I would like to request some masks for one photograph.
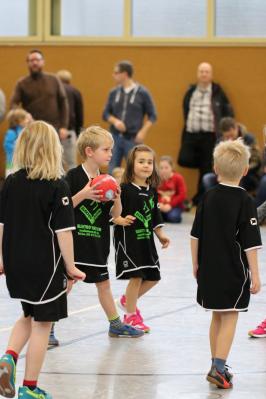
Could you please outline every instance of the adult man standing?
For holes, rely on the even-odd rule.
[[[76,158],[76,139],[80,132],[83,125],[83,102],[82,97],[80,91],[71,84],[72,76],[71,72],[67,70],[61,70],[56,73],[58,77],[62,82],[65,89],[68,101],[69,111],[68,136],[67,140],[61,141],[64,149],[64,160],[68,168],[70,169],[75,167],[77,163]]]
[[[4,92],[0,89],[0,121],[3,120],[5,113],[6,108],[6,104]]]
[[[113,76],[118,86],[111,91],[103,113],[103,119],[109,122],[111,126],[110,129],[114,139],[113,157],[109,165],[110,174],[114,168],[120,166],[123,158],[126,158],[128,153],[134,145],[143,143],[148,131],[157,118],[154,104],[150,94],[146,88],[133,80],[133,66],[131,62],[127,61],[121,61],[115,65]]]
[[[16,85],[11,101],[11,108],[21,106],[32,115],[33,118],[37,120],[43,120],[53,125],[58,131],[61,140],[65,140],[68,136],[67,128],[69,119],[67,97],[62,82],[54,75],[43,72],[44,63],[44,58],[42,52],[34,49],[30,51],[27,57],[27,62],[29,71],[29,75],[19,80]]]
[[[185,124],[182,137],[181,148],[178,160],[179,165],[181,166],[199,169],[199,173],[198,188],[197,192],[193,198],[193,203],[197,205],[203,192],[202,183],[202,179],[203,175],[212,171],[212,155],[218,133],[218,126],[221,119],[227,116],[233,116],[233,110],[224,92],[220,86],[212,81],[212,67],[209,63],[203,62],[198,66],[197,75],[197,84],[192,85],[185,94],[183,102],[183,108]]]

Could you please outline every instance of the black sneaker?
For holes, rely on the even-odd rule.
[[[232,368],[226,364],[225,365],[225,372],[224,372],[227,379],[230,381],[233,379],[233,375],[230,371],[229,373],[229,368]]]
[[[225,389],[229,389],[233,387],[233,385],[229,379],[227,377],[225,373],[224,374],[219,372],[215,366],[212,366],[212,367],[206,378],[207,380],[213,384],[214,384],[219,388]]]

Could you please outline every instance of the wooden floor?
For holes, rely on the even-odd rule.
[[[81,283],[77,284],[69,298],[69,318],[57,324],[56,332],[61,344],[58,348],[48,351],[46,359],[40,379],[40,386],[52,394],[54,399],[213,399],[221,398],[242,399],[266,399],[266,339],[250,339],[247,334],[248,330],[256,326],[266,315],[266,249],[260,250],[260,263],[263,287],[262,293],[252,298],[249,313],[241,314],[236,337],[230,357],[228,361],[234,373],[234,388],[230,392],[219,390],[207,383],[205,377],[210,365],[210,356],[208,344],[208,330],[210,313],[204,311],[195,304],[196,287],[191,272],[191,264],[189,248],[189,233],[193,215],[186,214],[182,225],[167,225],[166,229],[172,241],[171,246],[168,250],[159,250],[161,259],[162,279],[160,283],[153,291],[140,301],[139,305],[147,323],[152,329],[151,333],[140,339],[110,339],[107,334],[108,326],[102,310],[98,304],[95,287]],[[5,286],[4,278],[0,278],[0,351],[4,351],[11,326],[20,313],[20,304],[9,299]],[[114,273],[113,250],[110,257],[110,265],[113,291],[116,298],[124,292],[125,282],[115,281]],[[18,364],[17,383],[19,387],[23,378],[24,360],[23,355]],[[262,235],[264,242],[266,237],[266,229],[262,228]]]

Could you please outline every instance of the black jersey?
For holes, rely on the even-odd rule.
[[[163,222],[160,210],[159,210],[157,193],[155,189],[148,187],[140,187],[132,183],[121,185],[122,217],[129,215],[133,215],[136,219],[132,225],[126,227],[115,225],[114,230],[114,242],[116,254],[116,274],[117,278],[126,278],[127,275],[130,276],[130,272],[141,269],[152,268],[160,268],[158,256],[154,240],[154,234],[153,230],[157,227],[163,226]]]
[[[53,301],[66,292],[66,280],[64,263],[59,249],[56,232],[75,229],[74,224],[74,214],[69,189],[64,180],[60,179],[53,181],[28,179],[26,171],[22,169],[8,177],[2,190],[0,204],[0,223],[4,225],[3,242],[3,260],[6,277],[7,286],[11,297],[30,303],[38,305]]]
[[[198,284],[197,300],[200,305],[206,309],[220,311],[227,311],[231,310],[242,311],[247,310],[250,297],[250,288],[249,267],[246,254],[248,250],[261,247],[261,238],[257,220],[257,215],[256,208],[251,197],[240,187],[220,184],[207,192],[197,210],[191,233],[192,238],[199,239],[198,261],[199,265],[197,280]]]
[[[75,264],[80,268],[79,266],[85,266],[80,270],[86,271],[86,266],[99,267],[106,267],[110,249],[110,228],[109,224],[111,207],[113,206],[113,201],[105,202],[98,202],[90,200],[84,200],[74,208],[76,229],[74,233]],[[85,187],[91,179],[84,167],[81,165],[68,171],[66,178],[73,196]]]

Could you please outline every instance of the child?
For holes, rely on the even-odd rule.
[[[112,172],[112,175],[120,186],[122,179],[122,177],[124,172],[124,168],[120,167],[115,167]]]
[[[127,160],[125,172],[123,177],[122,192],[121,197],[123,210],[122,216],[114,220],[115,225],[114,230],[114,242],[116,253],[116,274],[118,279],[128,279],[129,281],[125,294],[120,298],[120,305],[125,312],[124,322],[140,329],[148,333],[151,329],[143,323],[143,319],[137,306],[137,300],[157,284],[160,279],[160,267],[157,253],[154,241],[154,232],[161,243],[163,248],[167,248],[170,242],[168,237],[164,235],[161,213],[158,207],[158,202],[156,189],[159,179],[155,164],[155,155],[152,149],[145,145],[138,145],[132,149]]]
[[[13,167],[12,163],[14,150],[16,141],[23,128],[32,121],[31,115],[24,110],[19,108],[17,108],[8,112],[7,117],[6,117],[9,124],[9,128],[5,134],[4,143],[4,147],[6,158],[6,174],[5,172],[6,177],[13,172]]]
[[[0,360],[0,394],[5,397],[15,397],[15,387],[16,365],[18,357],[24,346],[28,342],[25,371],[23,386],[19,388],[18,395],[19,399],[52,399],[51,395],[37,387],[37,381],[45,355],[52,321],[67,317],[67,302],[66,298],[67,282],[65,271],[71,279],[82,279],[86,276],[76,268],[74,263],[72,231],[74,227],[74,216],[70,194],[66,183],[61,179],[62,173],[62,152],[58,135],[52,126],[44,122],[36,121],[23,130],[18,139],[15,151],[14,166],[20,170],[9,176],[5,182],[1,195],[0,208],[0,274],[5,274],[8,289],[11,297],[22,301],[23,316],[18,320],[13,328],[8,344],[6,353]]]
[[[158,193],[158,200],[160,204],[160,209],[162,213],[163,218],[166,222],[173,223],[180,223],[182,219],[183,203],[186,198],[186,187],[184,179],[180,174],[174,171],[172,158],[169,156],[164,156],[160,158],[159,167],[159,172],[161,180],[161,183],[157,189]]]
[[[114,337],[139,337],[144,334],[140,331],[124,324],[120,321],[111,291],[107,264],[110,248],[110,234],[109,219],[116,218],[121,215],[121,208],[120,189],[114,201],[104,202],[100,202],[101,198],[101,191],[97,189],[97,185],[91,186],[92,179],[99,175],[99,167],[105,167],[109,164],[112,154],[113,142],[112,135],[107,131],[97,126],[91,126],[80,134],[77,143],[79,154],[84,161],[81,165],[69,171],[67,175],[67,180],[71,190],[73,203],[75,210],[75,218],[76,230],[74,234],[75,262],[76,266],[86,274],[85,282],[96,284],[99,300],[108,318],[110,324],[109,331],[109,336]]]
[[[261,240],[259,228],[257,222],[257,212],[252,199],[243,188],[239,187],[240,179],[248,172],[249,158],[249,150],[239,138],[238,140],[221,142],[214,150],[214,169],[219,179],[220,184],[207,192],[197,210],[191,233],[191,247],[193,267],[193,273],[198,282],[197,301],[204,309],[213,311],[210,329],[210,345],[212,357],[212,365],[206,379],[220,388],[232,388],[232,374],[226,369],[226,362],[234,336],[238,317],[238,312],[247,311],[250,298],[250,292],[255,295],[260,289],[260,282],[257,259],[257,249],[261,247]],[[250,286],[249,273],[251,273],[251,289]]]

